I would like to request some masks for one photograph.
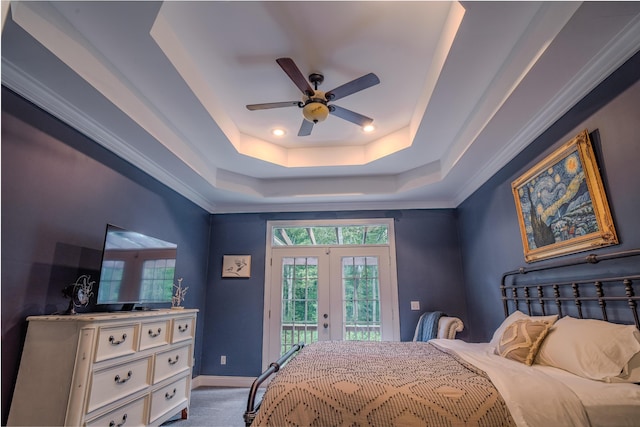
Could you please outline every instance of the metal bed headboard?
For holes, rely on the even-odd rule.
[[[553,310],[561,317],[569,311],[577,313],[577,318],[586,318],[583,314],[583,305],[600,312],[603,320],[608,321],[610,316],[608,310],[611,305],[616,305],[617,313],[621,311],[620,305],[626,302],[633,318],[636,328],[640,329],[640,322],[638,312],[638,302],[640,298],[636,291],[640,289],[640,262],[631,265],[635,272],[629,275],[625,274],[612,275],[604,274],[600,276],[577,280],[565,280],[536,283],[516,283],[516,278],[527,273],[564,268],[584,264],[596,264],[603,261],[640,256],[640,249],[635,249],[601,255],[591,254],[577,259],[535,267],[523,267],[503,274],[501,284],[501,291],[505,317],[509,315],[510,304],[514,310],[521,310],[520,305],[526,306],[526,310],[530,316],[536,308],[542,316]]]

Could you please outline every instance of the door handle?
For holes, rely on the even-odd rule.
[[[329,325],[328,324],[326,321],[323,325],[324,328],[327,329]],[[328,314],[326,312],[324,315],[323,313],[323,318],[326,319],[328,318]]]

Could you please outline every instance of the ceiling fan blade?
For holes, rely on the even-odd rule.
[[[295,84],[305,95],[310,96],[314,95],[314,90],[310,85],[305,76],[304,76],[291,58],[278,58],[276,61]]]
[[[331,114],[358,125],[363,127],[372,123],[373,119],[352,111],[335,105],[331,105],[330,110]]]
[[[303,118],[301,126],[298,133],[298,136],[306,136],[310,135],[314,125],[314,123]]]
[[[299,106],[300,102],[298,101],[288,101],[284,102],[264,103],[258,104],[254,104],[246,105],[247,110],[261,110],[265,109],[278,108],[294,106]]]
[[[374,73],[370,73],[361,77],[351,81],[325,93],[326,101],[334,101],[342,98],[380,83],[379,78]]]

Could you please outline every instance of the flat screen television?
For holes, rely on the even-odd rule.
[[[101,309],[116,310],[133,310],[137,304],[141,308],[149,304],[170,303],[172,298],[177,250],[177,244],[108,224],[106,228],[96,303]]]

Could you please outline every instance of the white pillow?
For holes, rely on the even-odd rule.
[[[640,351],[634,355],[623,369],[621,374],[617,376],[613,377],[606,377],[605,380],[607,382],[621,382],[636,383],[640,384]],[[636,330],[634,334],[636,338],[640,343],[640,331]]]
[[[566,316],[556,322],[542,344],[536,358],[536,363],[552,366],[568,371],[585,378],[603,381],[620,376],[634,355],[640,351],[640,343],[636,336],[637,331],[634,325],[621,325],[593,319],[578,319]]]
[[[494,348],[497,348],[501,337],[506,329],[514,322],[518,320],[544,321],[552,324],[557,321],[559,315],[541,316],[530,316],[518,310],[517,310],[506,318],[496,330],[494,333],[490,343]]]

